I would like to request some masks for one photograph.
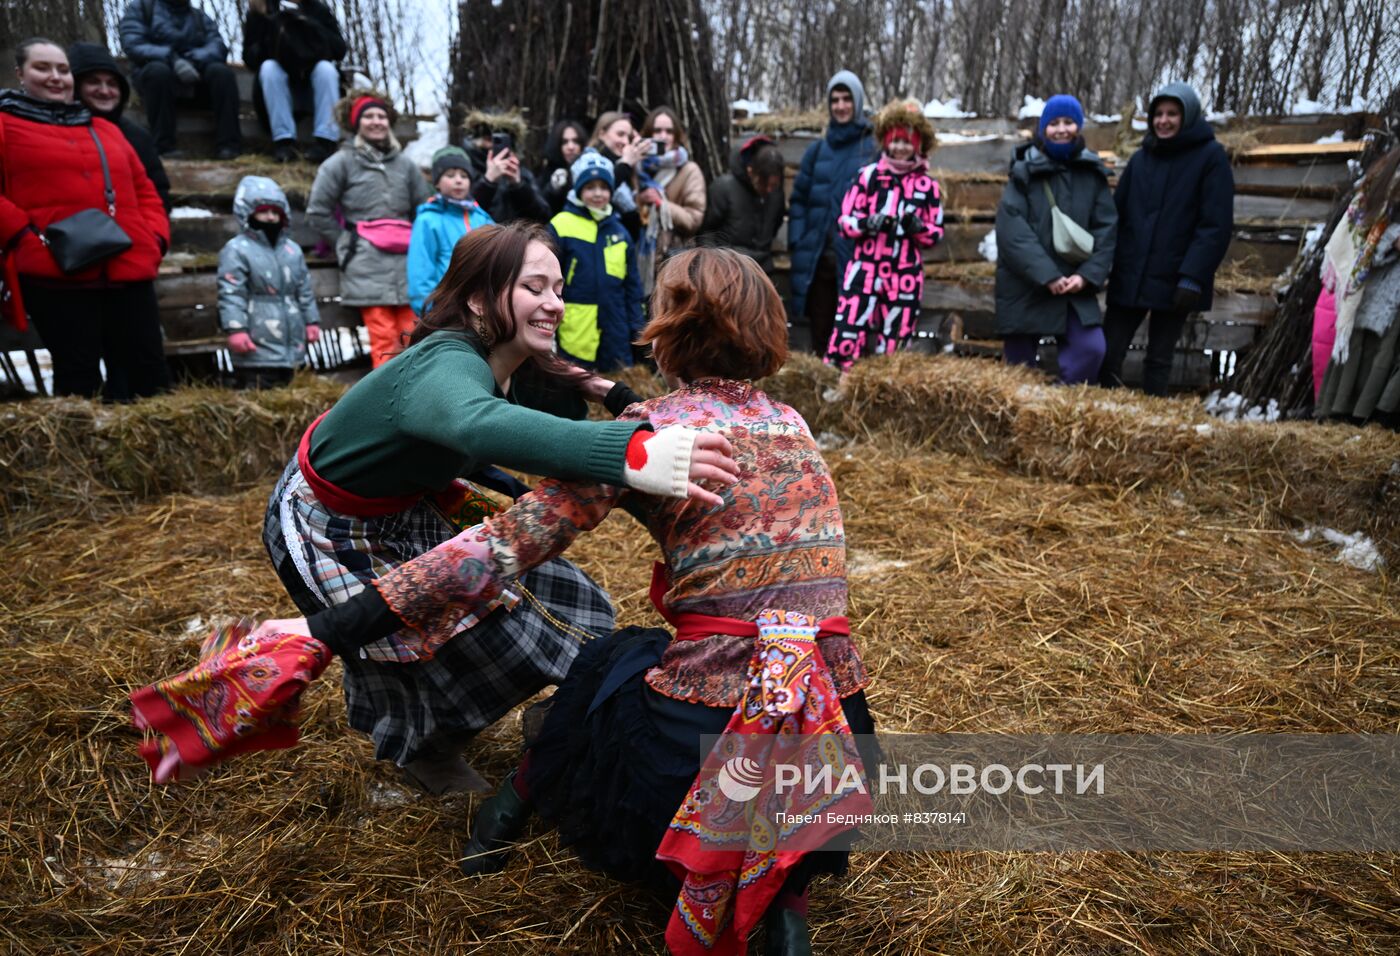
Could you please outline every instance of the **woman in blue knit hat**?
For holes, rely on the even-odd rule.
[[[1113,261],[1117,216],[1105,166],[1095,152],[1086,149],[1080,132],[1084,117],[1083,106],[1071,95],[1056,95],[1047,100],[1032,142],[1017,148],[997,212],[996,329],[1003,339],[1006,364],[1035,366],[1040,338],[1053,335],[1059,346],[1060,380],[1069,385],[1097,381],[1106,346],[1097,294],[1107,280]]]
[[[565,312],[557,333],[560,350],[570,360],[588,369],[610,370],[633,365],[632,343],[643,327],[642,292],[635,246],[613,205],[614,164],[591,146],[571,166],[573,188],[568,194],[563,211],[554,216],[549,225],[560,257],[565,281]]]

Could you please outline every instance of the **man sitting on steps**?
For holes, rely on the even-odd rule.
[[[209,102],[214,112],[216,157],[230,160],[242,152],[237,81],[226,60],[228,51],[211,17],[191,6],[190,0],[130,0],[120,23],[119,32],[122,48],[135,67],[133,79],[145,106],[149,127],[161,155],[175,158],[175,99],[178,92],[192,90]]]
[[[296,122],[294,116],[294,100],[310,100],[313,108],[313,143],[305,152],[305,159],[318,164],[328,158],[338,146],[339,130],[333,111],[340,94],[337,63],[348,51],[333,13],[322,0],[248,0],[248,11],[244,26],[243,55],[245,64],[256,73],[274,144],[274,156],[279,163],[296,160]]]

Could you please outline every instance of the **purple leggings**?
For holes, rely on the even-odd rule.
[[[1059,347],[1058,358],[1062,383],[1071,385],[1097,381],[1105,353],[1105,336],[1102,326],[1087,327],[1081,324],[1073,308],[1068,308],[1065,334],[1055,337]],[[1003,353],[1007,365],[1036,366],[1039,334],[1012,334],[1005,336]]]

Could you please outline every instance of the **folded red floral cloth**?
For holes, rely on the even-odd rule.
[[[701,768],[688,796],[670,824],[656,854],[683,882],[664,937],[673,956],[743,956],[748,936],[804,853],[821,849],[855,826],[849,819],[873,811],[867,787],[829,792],[779,787],[774,773],[777,764],[829,768],[833,780],[847,780],[849,767],[864,781],[864,770],[838,696],[816,640],[821,626],[809,616],[770,608],[756,618],[758,633],[748,671],[748,691]]]
[[[215,630],[202,646],[199,663],[191,669],[133,692],[130,697],[134,725],[152,734],[139,747],[157,783],[172,782],[245,752],[291,748],[299,740],[298,712],[301,692],[325,670],[333,655],[326,645],[307,635],[280,633],[256,635],[251,621],[246,620]]]

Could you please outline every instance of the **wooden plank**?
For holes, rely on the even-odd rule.
[[[212,271],[161,276],[156,279],[157,298],[162,309],[202,306],[212,308],[217,302],[217,277]],[[333,267],[312,267],[309,271],[311,276],[313,290],[318,300],[329,299],[339,294],[339,271]]]
[[[227,241],[243,231],[243,225],[233,214],[216,214],[210,217],[194,218],[175,218],[171,220],[171,250],[194,253],[218,252]],[[314,249],[320,242],[320,236],[306,221],[304,214],[294,210],[292,214],[291,237],[304,249]]]
[[[1251,148],[1238,153],[1234,158],[1235,164],[1247,164],[1290,160],[1297,161],[1320,161],[1343,162],[1347,159],[1357,157],[1365,150],[1365,144],[1359,140],[1328,143],[1293,143],[1271,144]]]

